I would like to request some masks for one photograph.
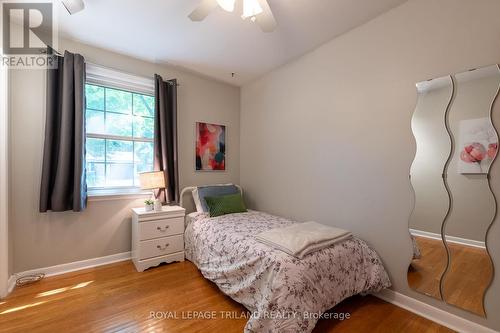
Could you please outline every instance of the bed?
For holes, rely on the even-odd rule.
[[[375,292],[390,287],[391,283],[379,257],[365,242],[355,237],[332,246],[308,255],[301,260],[257,241],[254,236],[265,230],[287,226],[296,222],[262,212],[250,210],[246,213],[230,214],[212,218],[206,213],[190,212],[186,219],[185,244],[186,258],[196,265],[205,278],[215,283],[221,291],[247,308],[251,314],[245,328],[245,332],[311,332],[315,326],[319,316],[345,299],[356,294]]]

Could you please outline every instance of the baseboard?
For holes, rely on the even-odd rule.
[[[463,245],[486,249],[486,245],[485,242],[467,239],[453,236],[448,236],[447,234],[446,238],[447,242],[451,243],[455,243]],[[414,229],[410,229],[410,233],[414,236],[416,236],[433,239],[440,240],[442,239],[440,234],[424,231]]]
[[[10,276],[5,287],[4,285],[1,291],[0,289],[0,299],[2,299],[6,297],[11,293],[15,286],[15,278],[14,276]]]
[[[490,328],[481,325],[445,311],[432,306],[428,304],[402,294],[389,289],[387,289],[373,295],[385,301],[412,312],[451,329],[458,332],[469,333],[498,333],[498,332]]]
[[[8,282],[7,295],[10,294],[15,287],[16,283],[16,278],[13,274],[13,276],[10,276],[9,280],[8,278]]]
[[[15,286],[16,280],[15,276],[10,276],[8,280],[7,279],[7,284],[6,289],[2,289],[0,292],[0,299],[2,299],[6,297],[11,293]]]
[[[100,266],[123,261],[131,259],[131,251],[122,253],[91,259],[68,263],[54,266],[30,270],[22,272],[16,273],[15,276],[16,278],[27,275],[31,274],[40,273],[44,273],[46,277],[58,275],[76,271]]]

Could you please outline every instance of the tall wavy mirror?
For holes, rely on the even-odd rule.
[[[417,104],[412,120],[412,128],[417,144],[416,156],[410,171],[411,184],[415,194],[415,205],[409,221],[410,232],[414,246],[413,257],[408,272],[408,281],[411,288],[481,316],[485,316],[484,297],[493,278],[494,269],[486,244],[487,234],[497,214],[497,201],[490,187],[489,172],[498,152],[498,134],[492,123],[492,112],[500,87],[500,67],[495,65],[424,82],[417,84],[418,97]]]
[[[409,221],[409,226],[414,246],[413,258],[408,271],[408,282],[411,288],[430,296],[441,299],[440,284],[441,278],[447,266],[447,254],[445,246],[441,238],[442,223],[450,206],[448,193],[442,180],[445,164],[451,153],[451,141],[445,125],[446,114],[453,95],[453,84],[451,76],[423,82],[417,84],[417,104],[412,120],[412,129],[416,142],[416,155],[411,168],[410,175],[415,197],[414,208]]]
[[[452,201],[452,208],[444,226],[444,233],[449,255],[449,265],[442,282],[442,296],[446,302],[485,317],[483,302],[485,293],[493,277],[493,267],[485,245],[487,232],[496,214],[496,201],[489,185],[489,169],[497,154],[498,138],[491,120],[491,109],[500,87],[500,72],[496,65],[455,75],[455,98],[448,114],[448,125],[454,142],[452,155],[446,171],[448,185]]]

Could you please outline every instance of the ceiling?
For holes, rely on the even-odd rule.
[[[277,29],[271,33],[263,33],[258,26],[248,20],[243,21],[236,12],[230,13],[218,8],[214,11],[202,22],[193,22],[186,16],[199,5],[200,0],[85,0],[86,7],[84,11],[71,16],[62,7],[59,11],[60,36],[80,41],[84,43],[154,62],[168,63],[180,67],[239,86],[248,82],[295,58],[401,4],[407,0],[267,0],[278,23]]]

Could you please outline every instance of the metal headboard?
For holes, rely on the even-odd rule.
[[[186,214],[196,211],[196,209],[193,198],[192,197],[192,191],[198,187],[195,186],[189,186],[191,187],[187,187],[183,188],[180,194],[180,198],[179,205],[184,208],[186,209]],[[240,185],[232,184],[230,185],[235,185],[240,191],[241,195],[243,195],[243,191]],[[186,194],[188,197],[186,202],[185,198]],[[211,186],[209,185],[199,185],[202,186]]]

